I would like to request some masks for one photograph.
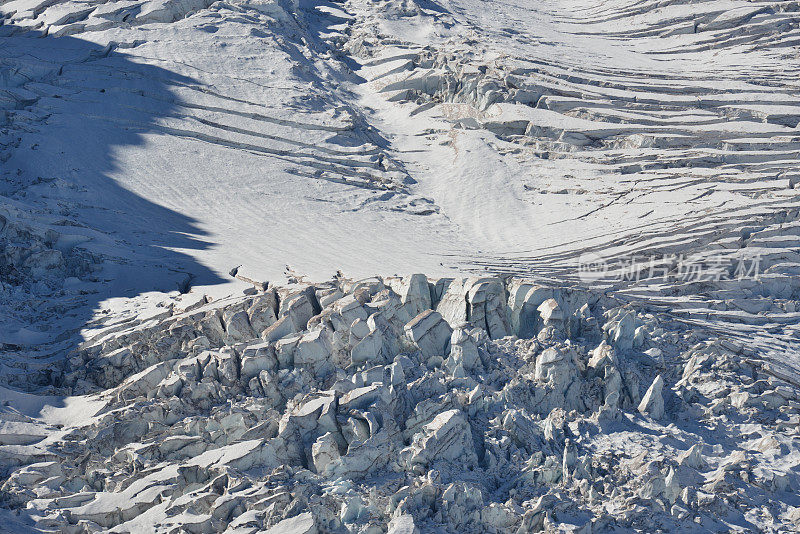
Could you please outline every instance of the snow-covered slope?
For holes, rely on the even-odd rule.
[[[798,29],[797,7],[790,3],[710,2],[690,4],[694,14],[653,3],[547,3],[530,8],[513,3],[447,2],[450,37],[440,45],[430,47],[428,35],[401,51],[378,52],[381,66],[371,71],[372,87],[392,99],[423,105],[418,116],[446,120],[436,141],[425,143],[428,152],[417,159],[434,166],[420,187],[450,218],[481,244],[481,252],[462,257],[474,270],[574,279],[587,258],[607,262],[610,282],[621,282],[618,270],[657,263],[657,273],[680,271],[680,262],[710,265],[729,279],[754,270],[763,275],[759,283],[746,282],[747,296],[762,301],[757,319],[730,301],[730,283],[704,280],[702,289],[676,276],[666,285],[660,275],[634,294],[673,308],[690,320],[711,314],[742,324],[727,331],[750,339],[769,323],[770,336],[762,345],[793,338],[798,319],[792,302],[797,292],[799,151],[797,126],[800,121],[796,62]],[[686,305],[684,296],[702,293],[707,300]],[[664,284],[683,298],[669,299],[659,291]],[[387,123],[405,123],[392,114]],[[399,37],[404,30],[387,25]],[[366,34],[366,43],[380,42]]]
[[[547,521],[586,525],[587,513],[597,528],[645,529],[639,522],[655,505],[668,523],[663,527],[780,529],[798,519],[788,492],[797,490],[797,388],[800,387],[800,6],[792,1],[689,0],[659,2],[548,0],[11,0],[0,4],[0,477],[8,477],[9,504],[34,510],[38,528],[267,528],[282,519],[325,528],[383,529],[397,508],[400,533],[410,515],[422,529],[463,529],[470,520],[478,530],[542,526],[538,509],[567,502]],[[265,385],[241,381],[243,354],[284,311],[277,300],[271,320],[253,318],[253,301],[263,301],[268,280],[307,286],[335,275],[339,297],[357,290],[339,271],[356,279],[424,271],[430,277],[434,307],[448,276],[496,276],[502,320],[514,323],[515,301],[509,276],[544,284],[559,292],[588,291],[592,305],[579,320],[611,325],[555,334],[542,328],[551,311],[527,309],[537,328],[505,330],[520,341],[498,340],[489,323],[475,324],[494,340],[480,342],[481,367],[456,369],[413,353],[425,346],[405,330],[413,315],[396,318],[392,334],[405,340],[382,351],[379,360],[346,361],[363,335],[386,328],[367,324],[330,326],[339,337],[323,351],[332,359],[334,381],[287,363],[267,370],[286,391],[264,406]],[[572,439],[583,437],[580,454],[637,441],[627,458],[654,448],[669,456],[698,439],[706,447],[686,462],[746,494],[745,503],[674,499],[672,482],[651,482],[644,460],[611,478],[635,474],[613,499],[608,486],[583,487],[582,479],[533,478],[507,485],[529,448],[508,449],[516,418],[544,426],[545,437],[554,423],[552,410],[570,408],[558,396],[535,401],[505,391],[528,370],[577,344],[575,382],[586,386],[579,414],[565,415]],[[473,430],[479,471],[486,477],[481,503],[445,487],[452,482],[481,484],[451,467],[418,474],[415,461],[342,472],[350,487],[330,486],[330,503],[305,502],[331,476],[319,471],[311,446],[334,454],[319,430],[303,427],[302,439],[284,450],[277,447],[295,408],[333,395],[338,452],[364,462],[360,422],[385,441],[374,445],[382,455],[435,445],[433,422]],[[585,367],[602,338],[616,347],[621,361],[613,365],[642,381],[611,412],[625,430],[608,434],[602,422],[607,395],[589,391],[592,380],[603,378]],[[185,507],[202,482],[186,479],[186,467],[230,464],[263,486],[247,498],[226,495],[249,490],[226,479],[195,509]],[[206,348],[235,361],[234,380],[219,377],[175,391],[174,375]],[[387,407],[342,407],[343,380],[354,387],[380,383],[394,394]],[[634,401],[663,374],[667,411],[643,424]],[[570,443],[553,434],[543,440],[542,466],[556,457],[566,465]],[[319,339],[322,322],[305,320],[265,341],[270,351],[293,331]],[[650,492],[644,512],[627,492],[637,484],[667,484],[669,497]],[[188,417],[217,421],[204,429],[175,427],[174,411]],[[777,442],[771,459],[724,458]],[[313,485],[301,491],[264,474],[276,462],[290,467],[276,477]],[[330,281],[313,285],[312,312],[324,310]],[[676,424],[669,451],[645,438]],[[410,478],[392,491],[375,481],[388,471]],[[399,366],[408,378],[402,386],[373,366]],[[404,436],[369,414],[388,408]],[[123,422],[160,412],[144,433]],[[138,454],[164,439],[173,439],[179,449]],[[364,306],[385,312],[372,281]],[[19,466],[64,457],[67,468]],[[217,317],[222,334],[198,326],[205,316]],[[340,507],[338,522],[319,517],[322,507]],[[112,457],[109,469],[126,473],[122,483],[96,464]],[[444,511],[441,491],[458,501],[459,512]],[[484,448],[495,442],[505,457],[488,460]],[[683,424],[702,412],[708,419],[695,430]],[[605,494],[613,508],[601,512],[592,501]],[[681,488],[703,486],[681,470]],[[633,317],[646,326],[633,345]],[[686,465],[659,465],[663,478]],[[531,378],[532,389],[544,387],[548,374]],[[630,324],[620,319],[620,306],[633,311]],[[451,328],[461,327],[459,314],[445,317]],[[580,428],[600,428],[590,440]],[[732,483],[727,472],[749,473]],[[414,412],[419,428],[404,422]],[[379,500],[396,491],[392,505]]]

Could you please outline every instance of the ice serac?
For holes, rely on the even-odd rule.
[[[422,354],[425,359],[436,356],[442,357],[446,355],[449,348],[452,329],[450,325],[438,312],[431,310],[426,310],[418,315],[403,327],[408,338],[418,346]]]
[[[303,513],[291,518],[283,520],[271,528],[266,531],[269,534],[317,534],[319,531],[316,526],[313,516],[309,513]]]
[[[519,279],[515,279],[510,285],[508,298],[510,326],[512,332],[519,337],[533,337],[538,331],[539,320],[538,309],[543,302],[553,296],[552,288],[548,288]]]
[[[472,370],[480,361],[480,356],[476,337],[469,332],[462,328],[457,328],[453,330],[450,341],[450,355],[445,364],[451,370],[459,366],[466,370]]]
[[[316,440],[312,448],[312,455],[314,467],[317,472],[325,475],[327,466],[336,460],[340,458],[339,446],[335,437],[330,431]]]
[[[418,433],[413,438],[410,448],[403,452],[407,455],[406,461],[409,468],[413,469],[426,468],[438,462],[458,462],[462,468],[474,467],[478,464],[469,423],[461,410],[454,409],[439,414]]]
[[[664,385],[663,377],[659,374],[647,390],[638,407],[638,411],[655,419],[661,419],[664,415],[664,401],[662,392]]]
[[[395,533],[475,528],[488,532],[539,531],[557,523],[562,530],[614,524],[633,530],[655,517],[675,531],[702,522],[721,525],[739,510],[776,510],[800,482],[796,467],[798,448],[792,437],[800,406],[798,387],[771,374],[770,366],[740,355],[747,349],[713,334],[701,341],[699,330],[593,291],[524,282],[535,325],[528,337],[509,335],[493,340],[486,325],[494,312],[513,318],[519,300],[493,300],[522,286],[519,281],[493,279],[451,291],[467,309],[486,311],[477,325],[455,316],[453,325],[430,307],[406,322],[407,288],[429,289],[444,302],[452,279],[348,279],[341,276],[324,283],[297,282],[213,300],[175,295],[167,313],[145,313],[119,324],[112,321],[77,348],[57,371],[59,396],[41,397],[0,389],[7,400],[0,412],[0,462],[8,474],[0,489],[5,507],[38,529],[70,531],[75,524],[90,532],[143,530],[167,533],[188,525],[200,532],[360,532],[377,528]],[[286,319],[293,327],[265,339],[229,326],[248,317],[254,308]],[[641,331],[642,345],[621,342],[625,320]],[[634,501],[647,512],[631,514],[625,504]],[[790,524],[792,515],[775,512],[774,521]],[[508,491],[502,503],[493,497],[501,487]],[[719,443],[741,443],[729,452]],[[746,426],[722,424],[735,418]],[[736,500],[717,499],[726,491]]]
[[[493,339],[501,338],[509,334],[509,329],[507,317],[506,292],[503,282],[497,278],[468,278],[447,281],[445,291],[438,303],[436,309],[450,324],[457,325],[465,324],[482,329]]]
[[[412,319],[424,311],[432,308],[431,293],[427,277],[423,274],[418,273],[398,280],[393,280],[395,289],[402,302],[402,307],[403,319],[408,320]]]
[[[404,514],[393,518],[389,524],[387,534],[419,534],[420,530],[416,527],[413,516],[409,514]]]

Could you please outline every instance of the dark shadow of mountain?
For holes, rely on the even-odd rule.
[[[115,153],[118,148],[158,144],[158,121],[177,115],[181,103],[172,89],[193,84],[194,80],[161,68],[141,63],[114,46],[106,47],[74,37],[44,37],[6,24],[0,26],[0,228],[0,242],[6,251],[21,250],[22,260],[1,260],[0,279],[5,287],[0,304],[0,356],[12,368],[21,362],[13,360],[16,352],[64,354],[69,346],[80,340],[79,330],[91,322],[101,302],[112,297],[130,297],[151,291],[186,290],[190,284],[214,285],[223,279],[183,251],[202,250],[212,246],[195,220],[168,208],[170,198],[147,196],[147,184],[139,184],[140,193],[128,190],[117,180],[135,165],[139,174],[151,172],[153,181],[169,181],[170,177],[159,174],[158,157],[184,157],[188,156],[141,149],[141,160],[132,163],[129,149],[123,166]],[[59,250],[65,264],[45,272],[25,270],[25,258],[43,249]]]

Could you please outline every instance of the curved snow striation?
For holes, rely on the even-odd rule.
[[[491,271],[579,281],[585,257],[605,264],[601,285],[652,305],[670,309],[693,324],[703,323],[775,351],[783,359],[796,333],[798,222],[798,127],[800,116],[797,70],[791,59],[797,52],[800,17],[796,3],[754,2],[547,2],[531,6],[521,2],[469,2],[443,2],[439,10],[429,6],[413,17],[376,9],[353,34],[352,50],[366,58],[364,71],[372,89],[399,105],[386,111],[384,129],[393,130],[400,107],[419,129],[397,128],[399,146],[425,146],[429,153],[418,158],[420,166],[442,163],[421,182],[422,188],[460,228],[480,242],[481,254],[462,256],[473,272]],[[717,276],[680,278],[686,265],[699,266],[706,272],[716,269]],[[423,129],[431,141],[421,144],[413,137]],[[429,30],[409,40],[411,26]],[[741,305],[740,300],[760,302],[755,308]],[[645,272],[655,264],[655,277]]]

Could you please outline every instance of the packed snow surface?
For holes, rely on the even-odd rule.
[[[800,8],[796,1],[377,0],[6,0],[0,7],[0,529],[15,532],[393,532],[796,532],[800,523]]]

